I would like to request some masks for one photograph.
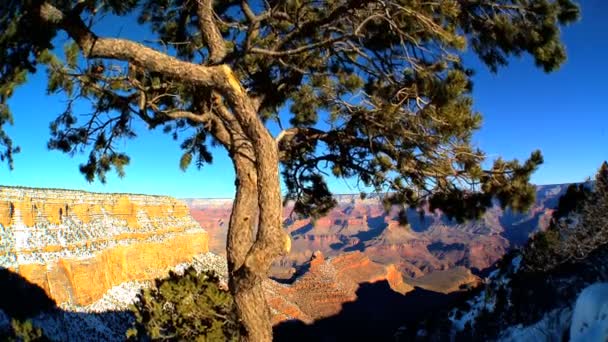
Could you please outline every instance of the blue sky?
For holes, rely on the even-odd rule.
[[[541,149],[546,161],[533,176],[533,183],[541,184],[577,182],[593,175],[601,162],[608,159],[608,87],[605,83],[608,78],[608,70],[605,66],[608,59],[608,2],[603,0],[582,0],[582,21],[563,29],[563,36],[568,52],[568,60],[559,71],[547,75],[535,67],[528,57],[512,60],[509,66],[500,70],[498,74],[492,74],[472,56],[467,55],[465,61],[476,69],[474,92],[475,109],[483,113],[484,121],[482,129],[475,134],[475,141],[489,156],[525,159],[532,150]],[[159,131],[138,130],[138,138],[127,142],[122,147],[131,157],[131,163],[126,169],[127,177],[120,179],[111,173],[106,185],[98,182],[88,183],[79,172],[78,165],[86,160],[86,154],[71,157],[56,151],[48,151],[46,145],[49,135],[48,123],[65,108],[62,96],[49,96],[45,94],[46,78],[44,71],[30,77],[29,82],[17,90],[9,103],[15,117],[15,124],[5,128],[23,151],[15,157],[15,170],[9,171],[7,165],[0,165],[0,185],[65,188],[104,192],[126,192],[170,195],[177,197],[232,197],[234,192],[233,172],[231,163],[221,148],[214,151],[214,164],[199,170],[193,167],[185,172],[180,171],[178,165],[181,154],[178,143]],[[129,27],[128,31],[115,23],[100,28],[105,34],[153,38],[144,29]],[[358,191],[343,180],[331,179],[330,188],[336,193],[349,193]]]

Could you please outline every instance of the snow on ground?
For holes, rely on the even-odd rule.
[[[498,340],[504,342],[537,341],[561,341],[564,333],[567,331],[569,322],[573,312],[568,308],[563,309],[558,309],[548,312],[541,320],[534,324],[525,327],[521,324],[510,327],[502,333]]]
[[[512,259],[511,264],[513,271],[513,273],[517,273],[519,271],[523,257],[522,255],[519,255]]]
[[[578,297],[574,310],[570,332],[570,341],[575,342],[598,341],[604,341],[608,340],[608,283],[596,283],[584,289]]]
[[[10,321],[9,317],[1,310],[0,311],[0,332],[1,332],[5,330],[9,327]]]
[[[520,325],[510,327],[501,334],[499,341],[559,341],[570,331],[570,342],[593,342],[597,341],[601,342],[608,341],[608,283],[596,283],[585,288],[579,295],[573,310],[568,307],[554,310],[548,313],[539,321],[534,324],[524,327]]]
[[[120,284],[107,291],[102,298],[90,305],[84,306],[62,305],[60,311],[49,314],[41,314],[33,318],[34,325],[42,328],[46,336],[53,341],[124,341],[126,331],[131,325],[134,320],[133,314],[128,310],[130,305],[134,304],[137,299],[137,295],[141,289],[152,285],[154,281],[133,281]],[[192,265],[198,273],[204,270],[213,271],[220,276],[220,280],[226,287],[227,273],[226,258],[210,253],[196,255],[191,263],[186,263],[177,265],[171,269],[179,274]],[[8,329],[10,325],[10,318],[0,309],[0,332]]]
[[[452,310],[449,317],[453,327],[458,331],[462,331],[469,322],[472,326],[482,311],[493,312],[495,308],[496,300],[495,294],[497,289],[501,287],[505,288],[509,291],[510,289],[508,285],[511,280],[510,276],[518,271],[521,263],[521,256],[517,256],[512,260],[511,269],[507,272],[501,272],[497,269],[490,274],[486,281],[487,286],[486,286],[485,290],[466,302],[470,308],[464,312],[458,309]]]

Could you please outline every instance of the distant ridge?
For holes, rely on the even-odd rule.
[[[0,190],[5,189],[10,189],[33,190],[60,191],[63,192],[76,192],[92,194],[105,195],[132,195],[141,196],[162,197],[166,197],[175,198],[174,196],[157,194],[130,193],[128,192],[98,192],[79,189],[54,188],[48,187],[39,187],[17,186],[0,185]]]
[[[573,184],[577,184],[586,183],[593,184],[593,181],[582,181],[580,182],[563,183],[547,184],[536,184],[534,185],[539,191],[541,188],[552,187],[560,187],[567,186]],[[178,198],[184,201],[201,200],[234,200],[234,197],[182,197]],[[337,197],[355,196],[359,197],[361,193],[336,193],[332,196]],[[374,192],[369,193],[365,193],[367,197],[374,197],[386,194],[387,193]]]

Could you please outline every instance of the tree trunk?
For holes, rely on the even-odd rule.
[[[243,265],[247,254],[253,243],[253,234],[258,216],[257,201],[257,176],[250,153],[243,155],[239,153],[233,155],[233,161],[236,177],[235,183],[236,187],[236,192],[230,219],[227,240],[227,253],[228,269],[231,276]]]
[[[229,227],[227,253],[230,280],[229,284],[237,305],[237,312],[244,328],[243,341],[272,341],[272,328],[270,324],[270,312],[265,300],[261,282],[266,279],[272,260],[290,247],[288,236],[282,231],[278,148],[274,139],[258,115],[258,102],[251,99],[228,64],[199,65],[176,58],[139,43],[125,39],[99,37],[91,31],[81,18],[79,11],[64,12],[47,1],[36,1],[33,11],[44,26],[64,30],[78,45],[86,59],[96,58],[123,61],[153,73],[158,73],[169,79],[178,80],[201,90],[211,89],[220,99],[209,113],[194,113],[178,111],[162,114],[172,119],[185,118],[204,125],[229,150],[237,175],[237,190]],[[203,38],[209,49],[211,62],[220,62],[226,54],[226,48],[212,15],[213,1],[202,0],[198,3],[199,23]],[[257,235],[252,236],[257,223]]]
[[[237,314],[240,318],[243,329],[240,341],[265,342],[272,341],[272,327],[271,323],[270,310],[266,301],[262,283],[266,276],[262,277],[261,275],[253,273],[247,268],[243,266],[231,279],[231,284],[234,289],[234,298],[237,308]]]
[[[272,340],[272,328],[270,318],[270,311],[266,302],[262,284],[267,277],[272,261],[279,255],[288,251],[290,244],[289,236],[282,230],[281,214],[282,204],[280,184],[278,147],[274,139],[257,114],[256,110],[229,67],[225,67],[223,77],[225,86],[221,91],[230,105],[234,119],[238,122],[239,136],[232,144],[231,156],[235,167],[237,192],[232,215],[227,249],[230,269],[230,288],[236,301],[237,313],[244,329],[242,341],[268,342]],[[256,212],[257,233],[252,244],[251,239],[254,227],[249,217]]]
[[[259,217],[258,198],[258,178],[252,155],[252,151],[243,149],[240,153],[234,153],[233,158],[236,175],[236,193],[230,220],[227,244],[227,255],[230,279],[229,285],[236,304],[237,314],[241,321],[243,329],[242,336],[242,341],[272,341],[272,328],[270,318],[270,312],[264,294],[262,283],[267,276],[266,272],[256,272],[245,265],[245,260],[254,242],[253,235]],[[281,210],[280,206],[269,210]]]

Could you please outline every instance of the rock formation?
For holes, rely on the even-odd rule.
[[[208,251],[208,235],[191,217],[187,206],[182,202],[169,197],[125,194],[104,194],[67,190],[0,187],[0,267],[7,268],[44,289],[60,305],[88,305],[99,299],[111,288],[125,282],[153,279],[165,275],[167,269],[180,263],[191,261],[193,256]]]
[[[344,303],[355,301],[357,297],[356,293],[361,283],[373,283],[386,280],[393,291],[405,294],[414,288],[410,285],[404,282],[401,273],[397,271],[394,265],[384,266],[372,261],[361,252],[347,253],[327,260],[321,251],[316,251],[309,262],[304,265],[305,273],[299,276],[291,283],[281,283],[271,280],[265,282],[266,295],[273,312],[273,324],[286,320],[297,319],[307,323],[323,318],[338,314],[341,310]]]
[[[216,254],[226,256],[226,242],[228,225],[232,204],[232,199],[183,199],[190,209],[192,217],[209,233],[209,250]]]
[[[336,195],[338,205],[325,216],[313,222],[309,219],[290,216],[292,211],[289,206],[284,209],[285,225],[292,238],[292,246],[290,254],[276,261],[272,269],[273,276],[286,279],[292,276],[294,269],[306,263],[314,251],[319,250],[326,256],[331,257],[354,251],[361,251],[371,260],[385,266],[394,265],[399,272],[410,278],[417,278],[436,271],[444,271],[460,266],[479,271],[492,266],[509,248],[523,244],[531,233],[547,226],[551,212],[567,185],[537,186],[537,199],[531,211],[521,214],[502,209],[497,205],[489,209],[482,219],[462,224],[451,221],[440,213],[425,212],[422,217],[414,210],[408,213],[410,227],[399,227],[396,212],[385,213],[378,194],[362,199],[357,195]],[[220,254],[225,253],[226,234],[231,205],[231,199],[190,199],[185,201],[189,206],[193,216],[210,234],[210,250]]]

